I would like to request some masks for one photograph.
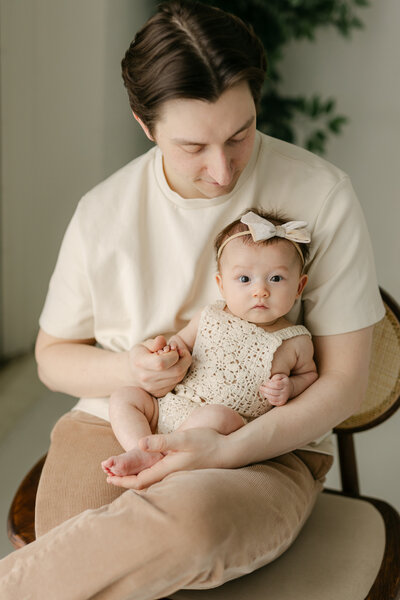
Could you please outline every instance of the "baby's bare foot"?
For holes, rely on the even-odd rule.
[[[158,452],[146,452],[136,448],[131,450],[116,456],[111,457],[101,463],[102,468],[107,474],[112,475],[120,476],[135,475],[146,468],[148,468],[164,456]]]

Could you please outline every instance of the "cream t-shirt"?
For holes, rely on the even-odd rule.
[[[89,192],[80,201],[65,234],[40,320],[41,328],[52,336],[69,339],[95,338],[101,347],[115,351],[126,351],[140,341],[163,333],[167,336],[183,327],[195,311],[220,297],[214,278],[216,268],[212,242],[219,231],[248,208],[258,206],[268,211],[278,210],[293,220],[307,220],[312,238],[307,269],[309,280],[301,300],[297,302],[287,317],[295,323],[302,323],[315,335],[329,335],[358,330],[379,321],[384,313],[376,278],[373,255],[364,218],[348,176],[336,167],[303,149],[257,132],[252,157],[231,193],[217,198],[184,199],[170,189],[164,176],[161,151],[156,147],[128,164]],[[75,407],[108,420],[108,398],[82,398]]]

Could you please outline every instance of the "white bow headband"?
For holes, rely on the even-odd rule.
[[[308,223],[303,221],[291,221],[281,225],[276,226],[267,220],[250,211],[243,216],[240,221],[248,226],[249,230],[234,234],[225,240],[218,250],[217,259],[219,259],[224,248],[228,242],[235,238],[246,235],[251,235],[254,242],[267,240],[275,237],[279,237],[287,239],[293,243],[301,258],[304,266],[304,260],[303,255],[297,243],[309,243],[311,240],[310,232],[306,229]]]

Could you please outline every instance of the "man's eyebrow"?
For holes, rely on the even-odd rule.
[[[205,144],[201,142],[192,141],[182,138],[172,138],[171,142],[181,145],[188,145],[201,146]],[[255,118],[254,114],[248,121],[228,138],[228,140],[234,137],[249,127],[253,122]]]

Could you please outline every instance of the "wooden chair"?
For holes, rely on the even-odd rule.
[[[312,514],[294,544],[279,559],[255,572],[210,590],[182,590],[172,595],[170,600],[332,600],[395,600],[400,598],[400,518],[398,512],[385,501],[360,495],[353,434],[370,429],[390,417],[400,407],[400,307],[385,291],[381,290],[386,309],[385,318],[375,326],[372,358],[367,396],[359,412],[336,428],[343,491],[324,490],[318,499]],[[8,520],[8,531],[11,542],[18,548],[34,540],[34,507],[37,485],[45,458],[44,456],[23,480],[12,502]],[[382,465],[382,468],[391,468],[395,478],[396,459],[393,465]]]

